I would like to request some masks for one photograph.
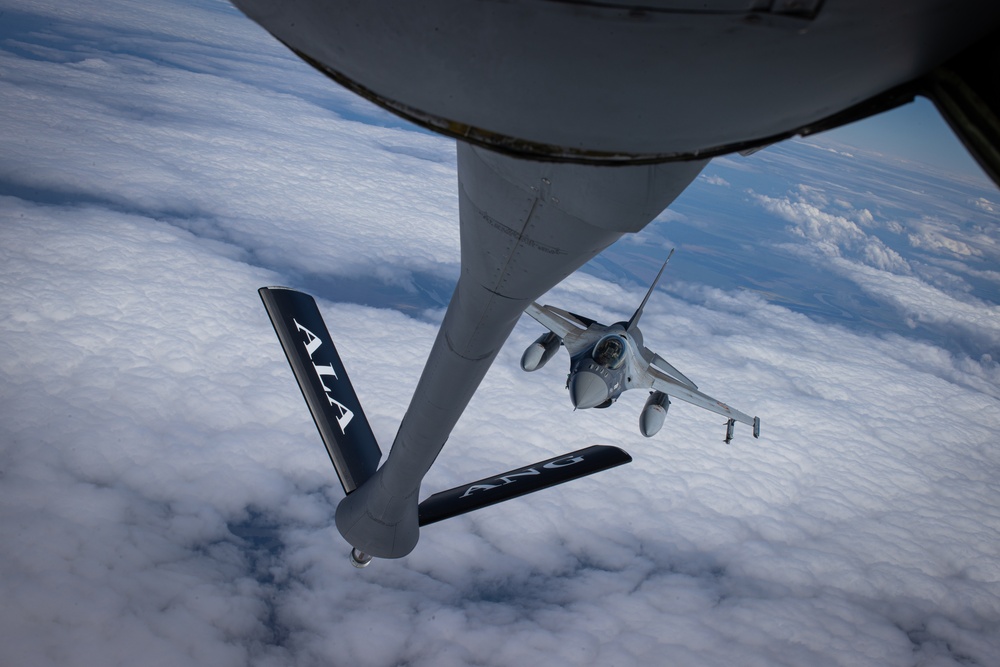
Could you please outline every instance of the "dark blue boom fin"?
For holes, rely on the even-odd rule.
[[[423,526],[447,519],[624,464],[632,461],[630,455],[617,447],[601,445],[596,445],[531,465],[434,494],[420,503],[418,509],[419,525]]]
[[[316,304],[312,296],[283,287],[264,287],[259,289],[260,295],[345,492],[349,494],[375,473],[381,458],[381,451]]]

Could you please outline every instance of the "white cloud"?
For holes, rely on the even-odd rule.
[[[3,53],[0,66],[13,73],[0,82],[5,101],[4,126],[18,130],[0,135],[0,146],[10,167],[0,174],[10,189],[40,192],[51,201],[103,203],[115,209],[169,219],[200,235],[264,253],[260,260],[296,273],[376,276],[390,283],[408,284],[414,272],[456,273],[458,242],[455,232],[454,157],[451,141],[412,131],[363,125],[318,107],[312,100],[272,89],[293,63],[298,70],[291,74],[308,90],[319,82],[325,91],[337,88],[299,64],[277,44],[265,42],[239,16],[229,17],[240,41],[224,40],[230,46],[224,51],[196,28],[180,37],[194,53],[209,49],[208,60],[195,73],[172,65],[177,53],[167,36],[132,37],[132,47],[151,51],[151,58],[107,52],[91,53],[100,43],[84,43],[88,57],[75,62],[30,60]],[[263,72],[256,71],[261,60],[239,61],[253,57],[259,41],[264,43]],[[169,50],[166,64],[156,57]]]
[[[952,274],[965,274],[993,282],[1000,283],[1000,271],[990,269],[984,270],[978,270],[969,266],[968,264],[964,262],[937,257],[929,260],[932,264],[942,267]]]
[[[794,225],[790,232],[810,242],[823,253],[831,257],[839,257],[846,251],[852,253],[865,264],[886,271],[909,273],[910,268],[906,260],[877,237],[866,233],[860,225],[869,226],[873,224],[872,214],[866,209],[853,211],[854,220],[822,210],[821,206],[829,203],[823,194],[813,194],[806,190],[805,194],[810,197],[811,202],[803,199],[775,198],[758,194],[752,195],[759,204],[772,213],[780,216]]]
[[[973,205],[982,210],[988,213],[993,213],[997,211],[996,204],[989,200],[984,197],[979,197],[972,201]]]
[[[983,252],[962,241],[944,234],[928,225],[921,225],[919,233],[912,233],[908,235],[909,242],[914,248],[925,249],[934,252],[945,252],[951,255],[961,257],[982,256]]]
[[[728,292],[675,280],[649,302],[643,324],[647,342],[696,380],[704,390],[764,419],[761,441],[742,430],[727,448],[720,420],[677,401],[660,436],[645,440],[636,425],[644,396],[627,394],[612,410],[573,412],[565,392],[566,356],[530,376],[516,362],[539,329],[524,318],[426,480],[425,493],[597,442],[621,445],[636,457],[631,465],[426,529],[413,555],[356,572],[331,518],[342,494],[254,290],[327,272],[421,287],[422,276],[452,276],[458,261],[453,163],[448,143],[398,126],[351,121],[316,102],[322,90],[344,114],[379,115],[352,102],[219,3],[151,6],[108,3],[18,5],[55,22],[0,42],[5,106],[0,143],[0,336],[0,658],[3,664],[311,665],[315,664],[510,665],[544,660],[568,664],[830,665],[989,664],[999,651],[1000,598],[997,429],[998,370],[911,339],[863,335],[809,320],[747,292]],[[436,332],[433,322],[329,299],[343,296],[331,288],[319,302],[382,446],[389,445]],[[863,263],[872,244],[857,220],[774,199],[791,216],[811,215],[799,238],[843,242],[827,259],[925,311],[947,303],[912,276],[893,275]],[[543,299],[609,322],[629,315],[643,294],[577,273]],[[993,321],[952,304],[966,330],[993,336]]]
[[[868,296],[895,309],[912,328],[921,325],[931,326],[947,336],[965,341],[965,348],[991,360],[1000,349],[1000,306],[969,295],[971,288],[956,270],[944,271],[940,267],[948,266],[947,261],[934,256],[934,266],[919,265],[915,267],[878,237],[863,230],[856,220],[872,228],[880,225],[867,209],[848,208],[845,216],[827,212],[820,204],[829,202],[822,193],[800,188],[806,198],[776,198],[755,194],[754,199],[766,210],[792,223],[789,232],[805,242],[778,244],[785,251],[824,265],[853,282]],[[953,222],[925,217],[906,221],[907,228],[913,230],[907,237],[911,246],[950,257],[981,257],[985,254],[972,244],[956,239],[962,231]],[[961,273],[987,279],[991,274],[962,265]],[[973,233],[974,243],[980,247],[988,247],[991,241],[982,234]]]

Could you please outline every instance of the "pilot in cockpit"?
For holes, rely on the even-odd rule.
[[[600,341],[596,346],[593,353],[593,357],[596,362],[601,365],[611,369],[615,369],[619,367],[624,360],[625,346],[624,342],[619,336],[610,336]]]

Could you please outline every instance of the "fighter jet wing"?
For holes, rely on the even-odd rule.
[[[588,325],[569,312],[555,307],[546,305],[542,306],[534,302],[525,309],[526,313],[554,333],[564,339],[572,333],[580,333],[586,329]]]
[[[651,366],[647,371],[651,380],[651,387],[668,395],[685,401],[733,420],[739,421],[755,427],[755,419],[695,389],[691,389],[663,372]]]
[[[593,321],[584,321],[580,317],[559,308],[547,305],[541,306],[534,302],[525,309],[526,313],[558,336],[562,341],[571,355],[585,347],[584,335],[588,327]]]
[[[649,363],[658,367],[656,370],[661,370],[691,390],[698,390],[697,385],[675,367],[659,355],[648,350],[648,348],[643,348],[644,355]]]

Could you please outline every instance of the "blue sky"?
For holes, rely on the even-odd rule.
[[[917,97],[913,102],[893,110],[823,134],[826,139],[884,154],[898,159],[932,165],[942,170],[987,181],[986,175],[961,144],[934,106],[927,98]]]
[[[671,210],[545,295],[543,301],[610,322],[631,314],[670,246],[679,250],[642,320],[646,341],[711,394],[763,419],[763,435],[723,445],[724,423],[687,405],[674,404],[661,434],[646,440],[637,431],[643,397],[627,395],[609,411],[573,411],[565,391],[565,356],[530,375],[518,369],[519,354],[541,331],[528,317],[517,327],[426,481],[423,495],[593,443],[618,444],[635,457],[629,466],[427,528],[412,555],[356,571],[332,520],[341,491],[255,291],[260,285],[291,284],[315,293],[383,449],[391,441],[435,334],[459,260],[454,143],[408,126],[329,83],[222,1],[169,2],[2,0],[0,9],[0,493],[0,664],[321,665],[697,664],[702,665],[991,665],[1000,653],[1000,545],[998,312],[1000,196],[990,184],[823,136],[785,143],[752,156],[716,159]]]

